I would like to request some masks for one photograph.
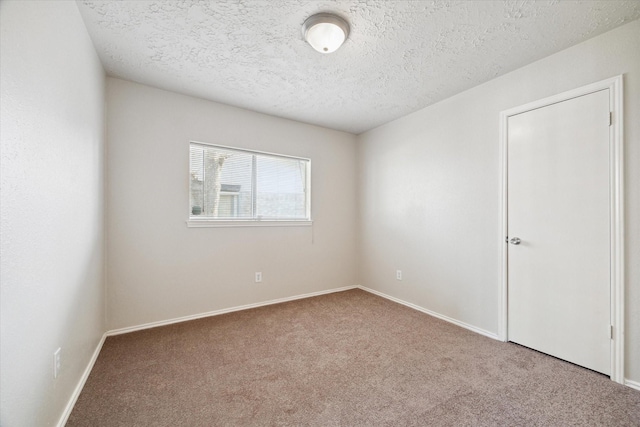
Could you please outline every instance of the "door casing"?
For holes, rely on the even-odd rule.
[[[508,212],[507,194],[508,186],[508,142],[507,123],[510,116],[571,99],[609,88],[610,99],[611,123],[609,130],[609,169],[610,261],[610,294],[612,335],[611,346],[611,379],[624,385],[624,252],[623,155],[623,77],[620,75],[615,77],[598,82],[507,110],[500,113],[501,202],[500,219],[500,285],[498,319],[498,338],[506,342],[508,338],[508,252],[506,244]]]

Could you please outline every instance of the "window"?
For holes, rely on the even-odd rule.
[[[189,168],[190,173],[189,194],[189,225],[194,226],[229,222],[292,221],[297,222],[310,221],[310,160],[302,158],[232,148],[228,147],[191,142]]]

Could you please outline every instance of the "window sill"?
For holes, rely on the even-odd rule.
[[[186,221],[187,227],[192,228],[221,227],[287,227],[310,226],[314,223],[312,220],[193,220],[191,219]]]

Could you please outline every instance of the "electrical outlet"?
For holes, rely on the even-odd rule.
[[[396,279],[398,280],[402,280],[402,272],[401,270],[397,270],[396,273]]]
[[[262,282],[262,273],[260,272],[256,272],[255,275],[255,282],[258,283]]]
[[[61,348],[58,348],[54,353],[53,355],[54,369],[53,371],[54,379],[58,377],[60,373],[61,365]]]

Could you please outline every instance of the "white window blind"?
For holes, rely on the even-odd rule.
[[[299,220],[310,221],[310,163],[308,159],[191,142],[190,147],[190,200],[189,211],[191,220],[267,220],[276,221],[283,220],[294,221]]]

